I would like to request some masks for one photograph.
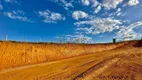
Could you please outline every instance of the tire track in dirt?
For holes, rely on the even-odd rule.
[[[89,68],[89,69],[75,77],[73,80],[86,80],[86,79],[90,80],[94,80],[95,76],[96,77],[108,68],[110,67],[120,59],[120,58],[113,57],[111,58],[106,59],[95,65]]]
[[[108,69],[112,67],[114,65],[119,61],[124,58],[125,58],[133,53],[127,52],[128,53],[119,52],[122,54],[114,55],[112,58],[111,56],[107,58],[104,59],[104,60],[97,64],[92,67],[91,67],[87,70],[76,77],[75,76],[74,80],[101,80],[103,79],[99,79],[99,77],[98,76]]]
[[[118,62],[122,61],[122,59],[126,59],[127,57],[131,55],[132,57],[134,56],[130,54],[134,54],[138,53],[135,51],[139,51],[140,55],[142,51],[140,49],[134,48],[130,48],[132,49],[125,47],[127,48],[122,48],[106,51],[93,54],[90,54],[76,57],[67,59],[61,60],[55,62],[49,63],[38,64],[38,65],[27,66],[20,68],[12,70],[11,69],[6,71],[0,72],[1,77],[4,76],[2,77],[4,78],[0,78],[0,80],[6,80],[5,78],[7,78],[7,80],[42,80],[103,80],[98,77],[103,74],[104,74],[104,72],[109,70],[110,69]],[[138,57],[140,56],[139,54]],[[130,60],[129,58],[128,60]]]
[[[116,56],[118,57],[119,56],[118,54],[116,55],[110,56],[107,58],[108,57],[103,57],[103,56],[98,59],[96,59],[92,61],[90,61],[84,64],[82,64],[78,66],[71,67],[66,70],[63,71],[59,73],[57,73],[51,76],[46,78],[46,79],[51,80],[55,80],[60,77],[61,78],[57,80],[74,80],[78,77],[85,73],[87,72],[85,71],[90,71],[93,67],[93,70],[95,66],[95,69],[97,65],[99,68],[100,64],[102,67],[102,64],[106,64],[104,63],[108,62],[112,60],[113,63],[113,59],[115,62]],[[83,70],[83,68],[82,70],[79,74],[77,74],[79,70],[79,69],[80,69],[84,67],[87,66],[87,68]],[[64,73],[69,73],[68,70],[72,70],[74,71],[71,71],[71,73],[67,75]],[[78,69],[77,71],[73,70],[76,68],[77,69]],[[120,58],[116,58],[118,59]]]

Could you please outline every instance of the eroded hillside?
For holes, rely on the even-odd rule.
[[[0,73],[0,80],[141,80],[142,78],[142,41],[134,41],[130,42],[127,42],[129,43],[117,48],[105,51],[93,53],[91,55],[91,53],[87,55],[82,55],[71,58],[55,61],[51,62],[47,62],[39,64],[25,66],[11,69],[3,70]]]
[[[40,43],[30,43],[12,42],[2,42],[4,41],[0,42],[0,69],[12,68],[26,65],[39,63],[48,62],[52,61],[59,60],[80,55],[83,55],[93,53],[104,51],[105,51],[119,47],[124,45],[128,43],[127,42],[123,43],[111,44],[95,44],[97,45],[89,44],[58,44]]]

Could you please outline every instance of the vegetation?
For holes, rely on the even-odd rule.
[[[116,42],[116,38],[114,38],[113,41],[114,45]]]
[[[21,63],[17,61],[21,61],[23,65],[27,62],[28,63],[31,59],[31,62],[39,61],[45,58],[43,57],[47,55],[49,61],[51,58],[52,60],[63,57],[63,56],[68,57],[72,55],[76,55],[76,57],[50,62],[48,62],[32,65],[23,66],[21,67],[3,70],[0,73],[0,80],[141,80],[142,78],[142,46],[140,42],[141,41],[131,41],[129,42],[123,42],[123,46],[122,43],[117,43],[117,47],[116,49],[116,44],[114,45],[110,44],[102,45],[89,45],[65,44],[67,45],[63,44],[62,45],[58,44],[49,45],[45,44],[32,44],[26,43],[28,44],[22,43],[24,44],[14,43],[10,43],[12,42],[7,43],[5,42],[0,44],[4,46],[5,47],[0,47],[1,50],[1,48],[5,48],[3,58],[0,58],[3,61],[5,61],[1,63],[7,65],[10,65],[6,63],[16,64],[15,65]],[[20,52],[25,45],[26,54],[22,55],[27,57],[28,58],[17,56],[17,53],[21,54]],[[93,53],[94,50],[94,54],[80,55],[78,55],[84,53],[84,49],[86,49],[85,51],[88,53]],[[11,58],[15,59],[15,63],[10,60],[12,60]],[[35,50],[39,53],[33,53],[34,51]],[[16,53],[14,54],[12,51],[13,49]],[[44,54],[44,50],[48,52]],[[102,48],[104,48],[107,50],[102,50]],[[30,56],[34,56],[32,58],[32,60]],[[30,51],[33,51],[32,54]],[[6,53],[9,53],[9,54],[6,55]],[[41,50],[41,52],[39,51],[37,50]],[[12,54],[10,54],[11,51],[12,52]],[[5,49],[10,49],[10,51],[9,50]],[[69,53],[65,53],[68,52],[69,50]],[[18,52],[16,52],[17,49]],[[53,56],[52,57],[52,58],[49,57]],[[118,47],[119,44],[119,49]],[[98,52],[101,51],[103,52]],[[53,53],[55,52],[56,54]],[[74,54],[77,53],[79,54]]]
[[[90,44],[58,44],[54,43],[50,44],[46,43],[26,43],[11,41],[10,42],[6,41],[7,42],[4,41],[0,42],[0,69],[3,69],[17,67],[21,66],[34,64],[39,63],[48,62],[52,61],[59,60],[76,56],[99,52],[101,51],[113,49],[124,45],[124,43],[116,44],[96,44],[98,45]]]

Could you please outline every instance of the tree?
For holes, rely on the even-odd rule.
[[[113,42],[115,45],[116,41],[116,38],[113,38]]]

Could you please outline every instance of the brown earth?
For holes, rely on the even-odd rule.
[[[34,64],[47,62],[59,60],[68,58],[81,55],[86,55],[86,54],[99,52],[116,48],[124,45],[128,43],[127,42],[123,43],[113,44],[96,44],[98,45],[90,44],[60,44],[38,43],[27,43],[13,42],[9,42],[3,41],[1,42],[0,43],[0,70],[3,69],[12,68],[26,65],[30,65]]]
[[[47,44],[43,44],[23,43],[1,42],[0,45],[0,49],[3,48],[3,51],[5,50],[5,54],[4,51],[3,57],[0,57],[1,62],[0,79],[1,80],[142,80],[142,41],[132,41],[128,42],[124,42],[115,44],[101,44],[95,45],[75,44]],[[21,58],[20,57],[24,58],[21,56],[16,55],[20,55],[22,51],[26,50],[19,47],[24,47],[25,45],[27,50],[28,49],[32,46],[32,50],[36,48],[37,50],[41,48],[41,53],[37,54],[39,52],[35,53],[31,51],[23,56],[32,56],[32,60],[30,57],[21,60]],[[48,51],[41,57],[37,58],[40,54],[45,52]],[[44,57],[42,57],[47,55],[48,54],[46,61],[42,61]],[[9,47],[1,47],[6,43]],[[13,59],[16,59],[12,62],[16,65],[14,67],[12,63],[11,63]],[[26,64],[26,61],[30,61],[31,59],[31,63]],[[19,60],[24,63],[18,64]],[[16,54],[13,52],[17,50],[19,52],[15,52]],[[63,54],[59,56],[56,55],[59,54]],[[50,56],[54,57],[52,58],[48,57]],[[23,50],[18,50],[21,49]],[[48,53],[51,52],[50,54]],[[10,55],[7,54],[9,53]],[[57,61],[52,61],[55,60]],[[33,62],[36,61],[38,62]],[[9,65],[8,67],[6,66]]]

